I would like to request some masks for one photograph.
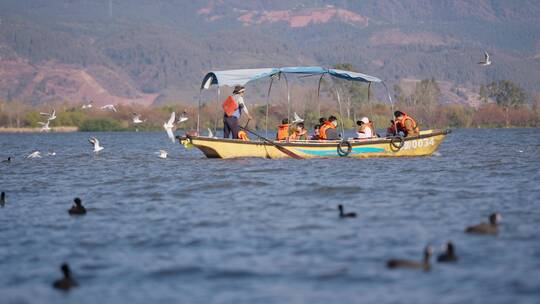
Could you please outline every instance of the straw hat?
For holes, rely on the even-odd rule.
[[[236,86],[235,87],[233,91],[233,94],[239,94],[243,92],[245,92],[245,87],[243,86],[238,85]]]

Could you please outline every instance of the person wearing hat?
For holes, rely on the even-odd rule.
[[[373,129],[373,125],[367,117],[363,117],[358,121],[355,123],[358,125],[357,134],[357,138],[362,139],[370,138],[374,137],[375,133]]]
[[[233,139],[239,139],[238,135],[240,130],[239,124],[239,120],[244,112],[249,120],[252,119],[246,106],[244,101],[245,87],[238,85],[233,89],[233,94],[226,99],[223,103],[224,117],[223,121],[224,125],[224,138],[228,138],[231,134]]]

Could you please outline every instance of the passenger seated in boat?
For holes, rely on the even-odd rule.
[[[278,140],[287,140],[287,139],[289,136],[289,123],[288,119],[283,119],[281,125],[278,126],[278,130],[276,138]]]
[[[386,137],[387,135],[387,137],[396,135],[396,131],[395,124],[394,120],[392,120],[390,121],[390,125],[387,129]]]
[[[402,132],[403,133],[405,137],[418,136],[420,130],[416,121],[405,113],[400,111],[395,111],[394,113],[396,126],[398,132]]]
[[[307,131],[304,126],[304,123],[302,122],[296,124],[296,130],[290,135],[289,139],[292,140],[307,140],[308,138]]]
[[[246,132],[247,131],[241,130],[238,133],[238,139],[246,141],[249,141],[249,138]]]
[[[320,126],[322,125],[318,124],[314,126],[314,135],[309,139],[314,140],[319,140],[320,138],[320,132],[319,134]]]
[[[367,139],[375,137],[375,133],[373,129],[373,125],[371,121],[366,117],[363,117],[361,120],[357,121],[358,128],[357,131],[357,137],[355,138],[362,139]]]
[[[334,116],[330,116],[326,122],[320,127],[319,131],[319,135],[320,139],[327,140],[335,140],[339,139],[339,135],[336,128],[337,126],[337,118]]]

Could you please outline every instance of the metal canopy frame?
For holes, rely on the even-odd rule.
[[[354,72],[334,69],[327,69],[319,67],[286,67],[284,68],[273,68],[257,69],[235,70],[210,72],[206,74],[201,85],[199,92],[197,119],[197,134],[200,134],[200,114],[202,103],[202,91],[206,89],[210,89],[213,85],[217,85],[217,94],[216,105],[219,110],[220,94],[220,86],[244,85],[252,81],[269,77],[270,81],[267,93],[265,123],[265,133],[268,138],[268,122],[270,99],[271,90],[275,79],[281,80],[281,75],[285,79],[285,83],[287,92],[287,117],[290,122],[291,102],[291,97],[289,83],[286,74],[305,74],[305,77],[320,75],[318,83],[317,96],[318,116],[321,116],[320,94],[322,81],[325,75],[330,75],[336,78],[354,81],[366,82],[368,85],[368,103],[370,98],[371,82],[381,82],[386,91],[389,100],[391,104],[392,112],[394,111],[394,104],[387,86],[384,82],[378,78],[371,76]],[[343,118],[341,100],[338,88],[335,88],[341,120]],[[233,79],[228,79],[223,83],[219,84],[219,77],[220,73],[231,73],[222,77],[228,77]],[[219,112],[217,110],[214,125],[214,133],[217,133],[217,127],[219,120]],[[343,121],[340,125],[342,133],[344,133]],[[246,72],[254,72],[250,75]]]

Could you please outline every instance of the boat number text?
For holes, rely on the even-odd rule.
[[[405,143],[402,149],[403,150],[420,148],[425,147],[432,146],[436,143],[434,143],[434,138],[423,138],[425,139],[421,139],[409,141],[405,141]]]

